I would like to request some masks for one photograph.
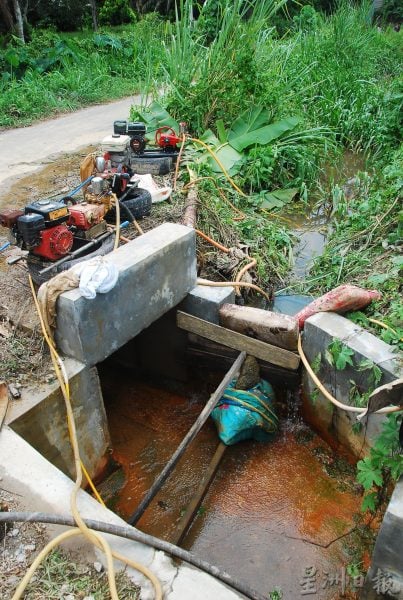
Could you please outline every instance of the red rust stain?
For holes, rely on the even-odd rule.
[[[300,581],[304,568],[314,564],[318,571],[318,586],[323,585],[327,571],[335,574],[349,562],[343,551],[342,542],[331,543],[354,527],[353,514],[359,512],[361,496],[341,490],[338,484],[345,478],[334,479],[327,474],[312,449],[322,449],[332,461],[332,450],[317,436],[304,444],[292,430],[284,430],[273,443],[244,442],[227,449],[217,474],[183,543],[188,548],[206,560],[223,568],[265,594],[276,586],[281,586],[285,598],[298,598],[301,593]],[[146,383],[119,381],[103,383],[113,448],[113,456],[123,467],[126,479],[112,507],[125,518],[133,512],[202,409],[208,397],[207,393],[174,393]],[[183,512],[192,497],[214,453],[218,440],[214,425],[210,420],[187,451],[170,477],[137,524],[138,528],[169,541]],[[336,589],[318,590],[321,600],[340,598]]]

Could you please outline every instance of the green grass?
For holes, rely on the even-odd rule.
[[[148,89],[163,74],[160,62],[166,25],[154,16],[135,24],[115,30],[102,30],[98,33],[58,34],[51,31],[41,30],[34,32],[31,42],[23,46],[15,38],[0,54],[0,128],[25,125],[50,114],[75,110],[86,105],[118,98]]]
[[[403,214],[401,204],[403,193],[403,147],[400,147],[391,157],[387,165],[371,178],[366,174],[362,174],[358,181],[357,196],[348,203],[342,194],[334,213],[332,233],[322,256],[316,260],[311,276],[320,275],[321,279],[312,285],[305,285],[303,290],[318,294],[342,283],[351,283],[372,289],[376,289],[382,293],[382,299],[371,304],[364,313],[359,311],[352,314],[351,318],[368,329],[371,329],[387,343],[398,346],[403,350],[403,303],[401,297],[401,285],[403,269],[403,260],[398,251],[403,239]],[[369,318],[383,321],[387,327],[377,326]]]
[[[48,600],[57,599],[70,595],[76,598],[82,598],[89,596],[95,600],[106,600],[110,598],[107,576],[105,572],[99,573],[91,566],[75,562],[59,551],[52,551],[37,572],[35,580],[29,585],[24,596],[25,600],[37,600],[46,598]],[[140,589],[128,579],[124,572],[118,572],[116,576],[117,589],[120,600],[137,600],[140,596]]]

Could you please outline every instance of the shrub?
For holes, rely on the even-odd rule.
[[[103,25],[119,25],[125,23],[132,23],[136,21],[136,16],[129,4],[129,0],[105,0],[99,12],[99,22]]]

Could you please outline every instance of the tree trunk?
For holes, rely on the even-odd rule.
[[[22,41],[24,44],[25,42],[24,34],[23,19],[21,9],[19,2],[19,0],[12,0],[13,9],[14,9],[15,20],[15,24],[16,32],[18,36]]]
[[[92,15],[93,30],[96,31],[98,30],[97,9],[96,4],[96,0],[90,0]]]
[[[7,0],[0,0],[0,15],[1,15],[7,30],[10,31],[13,29],[14,25],[13,16],[10,10]]]
[[[287,315],[275,313],[257,308],[226,303],[219,310],[219,319],[220,325],[237,332],[285,349],[294,350],[297,348],[298,333],[298,325],[296,319]]]

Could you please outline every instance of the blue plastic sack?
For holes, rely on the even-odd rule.
[[[232,445],[242,440],[251,439],[264,442],[272,439],[278,430],[278,418],[273,409],[273,404],[275,397],[272,386],[266,381],[262,379],[257,385],[248,390],[239,390],[235,388],[235,378],[225,390],[216,407],[211,414],[217,428],[220,440],[227,445]]]

